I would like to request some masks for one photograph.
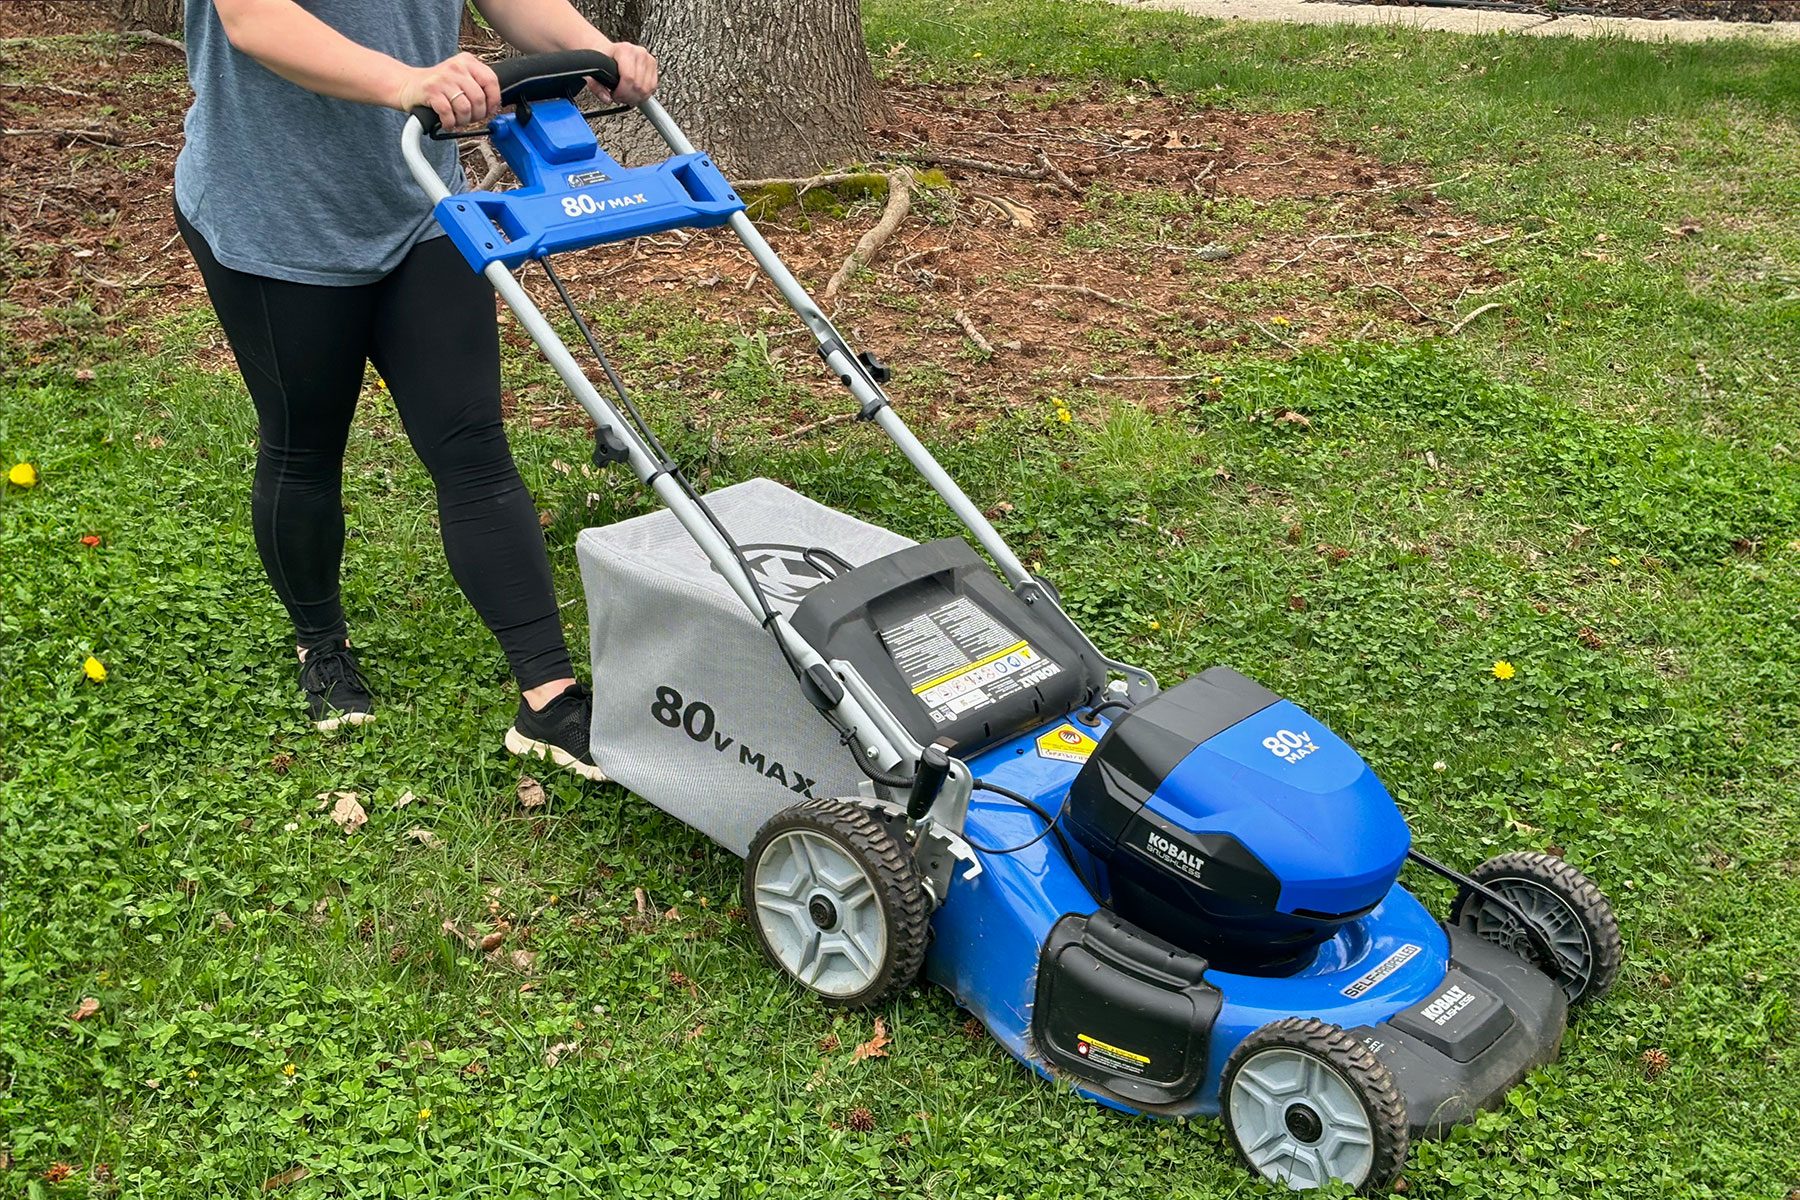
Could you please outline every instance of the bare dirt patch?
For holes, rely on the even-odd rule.
[[[1483,245],[1509,235],[1484,227],[1437,199],[1420,167],[1382,163],[1323,137],[1310,114],[1254,114],[1206,108],[1150,91],[1030,80],[950,90],[889,82],[892,117],[871,132],[880,164],[910,163],[923,174],[913,211],[869,269],[852,276],[835,301],[834,320],[907,374],[911,398],[952,419],[1086,387],[1162,404],[1200,389],[1213,355],[1274,352],[1401,328],[1442,331],[1501,279],[1484,265]],[[149,317],[203,301],[198,276],[173,230],[169,192],[187,89],[169,48],[106,34],[106,21],[72,6],[6,5],[1,45],[3,126],[26,131],[0,138],[0,185],[7,197],[5,324],[27,357],[49,358],[92,335],[141,331]],[[660,302],[744,336],[769,338],[774,361],[808,386],[822,374],[802,338],[780,339],[792,322],[741,246],[726,233],[676,233],[567,260],[563,270],[583,300]],[[759,223],[797,275],[817,292],[881,213],[881,195],[825,193],[760,216]],[[700,389],[717,356],[694,352],[668,361],[662,383]],[[1047,159],[1056,175],[1032,180],[956,165],[959,157],[1031,168]],[[814,419],[810,404],[762,414],[774,429]],[[540,272],[527,271],[531,289],[548,300]],[[840,408],[833,380],[818,383]]]

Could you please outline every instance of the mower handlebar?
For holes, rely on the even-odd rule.
[[[491,65],[498,79],[502,105],[550,99],[573,99],[590,78],[609,90],[619,83],[618,65],[610,55],[593,50],[572,50],[520,56],[501,60]],[[427,136],[436,136],[441,127],[440,118],[433,108],[421,105],[411,110]]]

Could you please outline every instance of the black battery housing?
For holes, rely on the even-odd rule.
[[[1076,637],[1059,614],[1043,612],[1007,587],[967,542],[950,537],[905,548],[848,570],[810,590],[791,616],[792,628],[825,658],[848,661],[921,744],[950,739],[953,754],[962,755],[1063,716],[1090,699],[1105,682],[1105,667]],[[990,678],[949,702],[968,705],[956,713],[920,698],[920,683],[929,683],[933,662],[958,678],[953,688],[985,674]],[[904,645],[901,663],[893,645]]]

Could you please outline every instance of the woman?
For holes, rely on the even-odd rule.
[[[449,126],[485,121],[499,107],[498,81],[489,66],[457,50],[461,0],[186,0],[187,50],[194,95],[175,178],[176,220],[195,258],[257,411],[259,443],[251,506],[258,554],[295,627],[300,681],[314,724],[323,731],[372,719],[373,700],[350,644],[338,586],[344,531],[340,481],[346,440],[367,361],[388,384],[413,447],[434,478],[445,553],[455,579],[504,650],[522,693],[507,749],[542,756],[589,779],[602,779],[587,747],[592,698],[574,678],[535,507],[511,457],[501,420],[497,326],[492,291],[443,236],[397,148],[408,110],[426,104]],[[656,60],[640,46],[608,40],[564,0],[476,0],[482,16],[520,50],[599,49],[618,61],[617,101],[638,102],[657,87]],[[431,142],[430,151],[451,190],[465,188],[453,142]]]

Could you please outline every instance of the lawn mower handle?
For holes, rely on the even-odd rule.
[[[591,79],[610,90],[619,84],[619,72],[615,59],[604,52],[589,50],[569,50],[507,58],[490,64],[499,82],[501,105],[509,105],[549,99],[573,99]],[[442,127],[439,116],[431,106],[421,105],[413,108],[410,114],[418,118],[426,136],[436,136]]]

